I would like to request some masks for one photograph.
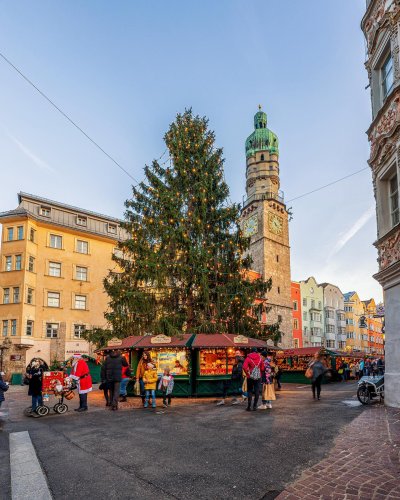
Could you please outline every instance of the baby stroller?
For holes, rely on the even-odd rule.
[[[50,395],[54,395],[58,400],[52,408],[55,413],[59,414],[63,414],[68,411],[68,407],[65,403],[63,399],[70,400],[74,397],[74,390],[76,386],[75,382],[62,371],[58,372],[55,371],[51,372],[43,372],[42,395],[43,404],[38,406],[33,412],[31,407],[26,408],[24,412],[26,415],[40,417],[48,415],[51,409],[47,404],[50,400]]]

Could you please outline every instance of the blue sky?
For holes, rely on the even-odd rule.
[[[0,50],[132,174],[141,181],[143,165],[160,156],[165,148],[162,137],[176,113],[191,105],[196,113],[207,116],[226,157],[225,173],[233,201],[241,201],[244,194],[245,176],[244,141],[253,129],[253,116],[260,102],[268,115],[268,125],[280,138],[281,186],[288,200],[366,166],[369,150],[365,133],[371,117],[367,75],[363,65],[365,53],[363,36],[359,26],[365,7],[365,0],[291,0],[280,2],[270,0],[134,1],[37,2],[0,0]],[[123,214],[123,201],[130,196],[130,179],[97,150],[13,71],[0,59],[0,156],[1,162],[0,211],[17,207],[16,193],[21,190],[119,217]],[[298,280],[314,275],[318,281],[331,281],[344,291],[357,290],[362,298],[381,298],[381,288],[370,275],[377,271],[376,251],[372,244],[377,234],[370,172],[367,170],[334,186],[293,202],[294,219],[291,223],[292,277]]]

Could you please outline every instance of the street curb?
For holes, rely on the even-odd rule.
[[[52,496],[48,487],[45,475],[39,462],[28,431],[10,433],[9,437],[10,457],[11,479],[11,500],[26,500],[34,498],[38,500],[52,500]]]

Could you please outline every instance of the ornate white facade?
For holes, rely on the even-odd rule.
[[[367,4],[367,9],[362,21],[361,26],[367,41],[366,68],[368,72],[371,90],[372,122],[367,132],[371,147],[369,163],[372,170],[377,217],[377,240],[375,244],[378,250],[379,272],[374,276],[383,287],[385,304],[386,364],[385,381],[385,404],[400,408],[400,227],[399,200],[400,184],[400,68],[399,59],[400,13],[400,0],[369,0]]]

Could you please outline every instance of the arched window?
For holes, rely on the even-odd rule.
[[[260,157],[261,161],[264,161],[264,154],[261,154],[261,159]]]

